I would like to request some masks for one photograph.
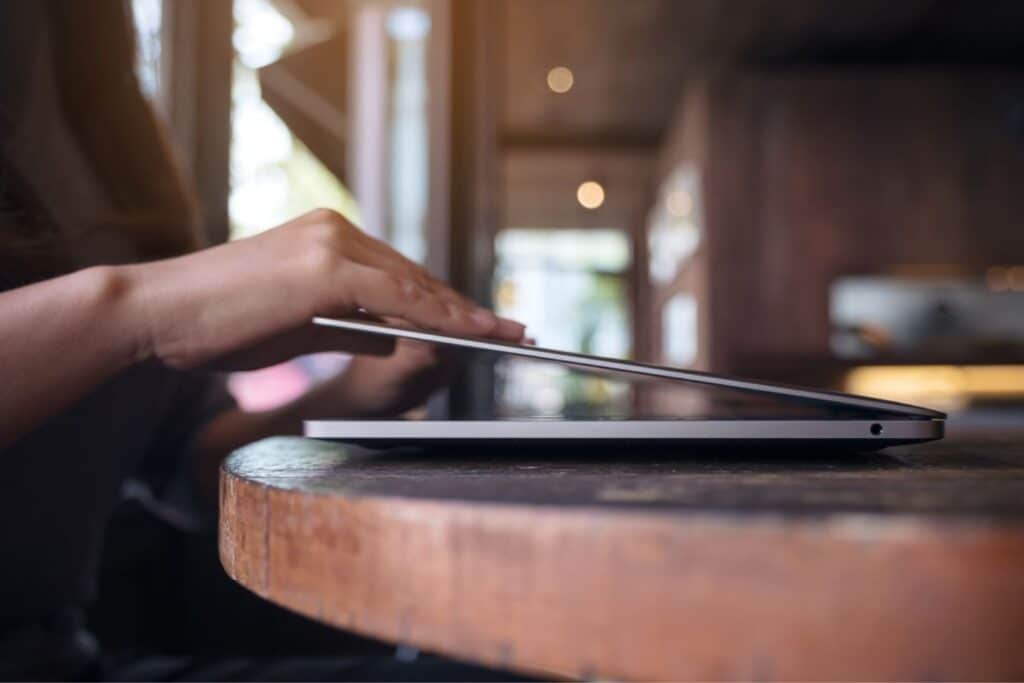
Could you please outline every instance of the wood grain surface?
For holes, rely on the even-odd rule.
[[[237,452],[225,463],[221,480],[221,560],[236,581],[275,603],[342,628],[502,668],[581,678],[638,679],[1020,679],[1024,669],[1024,440],[1008,437],[1001,440],[953,440],[872,455],[821,452],[581,453],[480,448],[456,453],[412,450],[372,453],[349,446],[291,438],[269,439]]]

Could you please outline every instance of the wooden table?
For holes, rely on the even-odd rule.
[[[568,454],[528,447],[508,454],[484,447],[458,453],[407,451],[368,454],[352,447],[293,438],[268,439],[235,453],[224,466],[221,483],[221,559],[232,578],[273,602],[339,627],[498,667],[584,678],[643,679],[988,679],[1024,678],[1024,437],[996,439],[955,439],[876,454],[723,452],[698,454]]]

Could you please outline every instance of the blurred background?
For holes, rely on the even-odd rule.
[[[139,36],[138,71],[150,98],[175,135],[199,188],[212,241],[243,238],[317,206],[332,207],[481,302],[522,321],[542,346],[851,391],[947,409],[963,427],[1020,423],[1024,392],[1024,4],[909,0],[405,0],[131,0]],[[430,410],[512,415],[625,409],[683,410],[686,399],[655,386],[638,388],[610,378],[579,375],[557,365],[508,360],[467,366]],[[329,353],[230,378],[232,390],[245,406],[260,409],[282,403],[346,362]]]

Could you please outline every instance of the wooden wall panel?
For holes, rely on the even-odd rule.
[[[996,71],[864,72],[820,69],[812,71],[771,70],[723,75],[690,88],[679,116],[679,131],[669,137],[662,169],[682,160],[695,161],[703,171],[709,288],[704,304],[710,307],[710,367],[720,371],[751,371],[743,359],[791,356],[823,359],[829,353],[828,287],[841,274],[885,272],[898,267],[955,264],[980,272],[989,264],[1024,262],[1024,197],[1024,136],[1019,118],[1024,95],[1024,76]]]
[[[505,150],[502,161],[505,195],[500,226],[511,228],[613,228],[631,230],[648,207],[652,164],[651,153],[641,150],[564,149],[513,149]],[[578,184],[593,179],[602,184],[606,192],[604,203],[596,209],[585,209],[576,200]]]

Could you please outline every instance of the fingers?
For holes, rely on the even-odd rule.
[[[518,322],[498,316],[498,324],[493,334],[493,336],[514,341],[523,341],[526,329],[524,325]]]
[[[393,272],[412,279],[423,288],[450,305],[473,309],[473,303],[446,284],[434,277],[422,266],[410,260],[384,243],[359,232],[351,251],[353,259],[365,265],[389,272]]]
[[[356,263],[351,261],[339,269],[336,291],[343,293],[347,304],[363,308],[374,315],[399,317],[423,328],[452,334],[471,335],[489,335],[499,324],[497,317],[485,309],[447,302],[411,278]]]
[[[421,266],[405,259],[385,245],[380,245],[403,260],[394,262],[388,255],[379,254],[371,257],[377,263],[390,263],[403,270],[397,271],[409,274],[421,288],[442,300],[455,315],[465,314],[478,316],[480,325],[479,334],[514,341],[520,341],[525,333],[525,326],[513,320],[494,315],[487,309],[480,307],[445,284],[432,276]]]
[[[407,372],[414,372],[437,367],[441,364],[442,354],[435,344],[400,339],[396,346],[396,350],[393,355]]]
[[[493,337],[513,341],[522,339],[525,327],[514,321],[499,317],[490,311],[476,305],[444,283],[431,276],[422,266],[411,261],[388,245],[365,234],[333,212],[314,212],[308,216],[315,223],[327,223],[327,239],[319,232],[319,243],[326,242],[335,254],[333,258],[336,273],[335,295],[344,300],[330,303],[356,305],[374,315],[399,317],[420,327],[453,334]]]

